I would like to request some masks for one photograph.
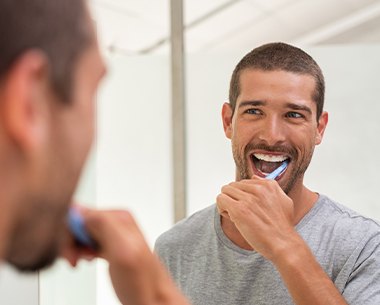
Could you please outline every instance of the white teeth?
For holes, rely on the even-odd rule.
[[[288,157],[283,155],[270,155],[257,153],[253,155],[258,159],[261,160],[268,162],[282,162],[289,158]]]

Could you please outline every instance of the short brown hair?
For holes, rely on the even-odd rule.
[[[316,86],[312,97],[316,104],[317,108],[317,121],[323,112],[325,88],[324,78],[321,69],[312,57],[299,48],[283,43],[278,42],[266,44],[254,49],[246,55],[242,59],[235,68],[231,77],[229,95],[229,102],[234,112],[237,99],[240,93],[240,86],[239,82],[241,71],[248,69],[254,69],[266,71],[272,71],[279,70],[296,73],[297,74],[304,74],[312,76],[315,80]]]
[[[86,5],[85,0],[0,0],[0,78],[3,78],[12,66],[22,54],[29,50],[34,49],[42,51],[48,57],[50,68],[49,66],[50,79],[52,87],[58,96],[64,100],[69,100],[72,86],[72,73],[77,59],[81,53],[90,43],[93,38],[90,29],[88,25],[89,21],[86,17]]]

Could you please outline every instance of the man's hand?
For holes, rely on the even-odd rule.
[[[347,305],[344,299],[316,260],[312,252],[302,238],[296,231],[294,227],[294,209],[293,202],[282,190],[276,181],[254,177],[250,180],[244,180],[224,186],[217,198],[217,205],[219,212],[223,217],[227,217],[232,221],[243,237],[253,249],[274,263],[290,293],[296,305],[323,305],[327,304],[342,305]]]
[[[152,253],[135,221],[129,212],[125,211],[100,211],[83,209],[81,213],[84,219],[85,225],[88,232],[97,243],[99,248],[96,252],[89,250],[77,249],[76,252],[72,249],[65,252],[65,257],[72,261],[76,261],[78,255],[95,255],[108,261],[111,279],[116,293],[122,304],[127,305],[164,304],[189,304],[177,289],[157,257]]]
[[[233,222],[241,234],[251,247],[268,259],[272,260],[286,248],[291,236],[299,235],[294,231],[294,209],[292,200],[285,194],[276,181],[268,180],[254,176],[252,179],[233,182],[223,187],[221,193],[217,198],[217,205],[219,212],[222,216],[227,217]]]

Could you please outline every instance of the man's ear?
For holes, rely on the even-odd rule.
[[[233,111],[230,104],[231,103],[225,103],[223,104],[222,111],[222,118],[224,131],[227,138],[231,139],[232,135],[232,123]]]
[[[323,112],[320,117],[318,121],[317,131],[317,135],[315,141],[315,145],[321,144],[325,130],[328,123],[328,114],[327,112]]]
[[[42,52],[36,51],[29,51],[21,56],[12,66],[5,77],[2,90],[1,114],[4,125],[4,129],[11,141],[23,149],[35,149],[37,144],[45,140],[49,115],[47,99],[48,77],[48,62],[46,57]]]

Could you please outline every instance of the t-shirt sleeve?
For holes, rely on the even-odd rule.
[[[380,232],[370,239],[361,250],[351,274],[344,289],[343,294],[348,304],[353,305],[375,305],[380,304]]]

